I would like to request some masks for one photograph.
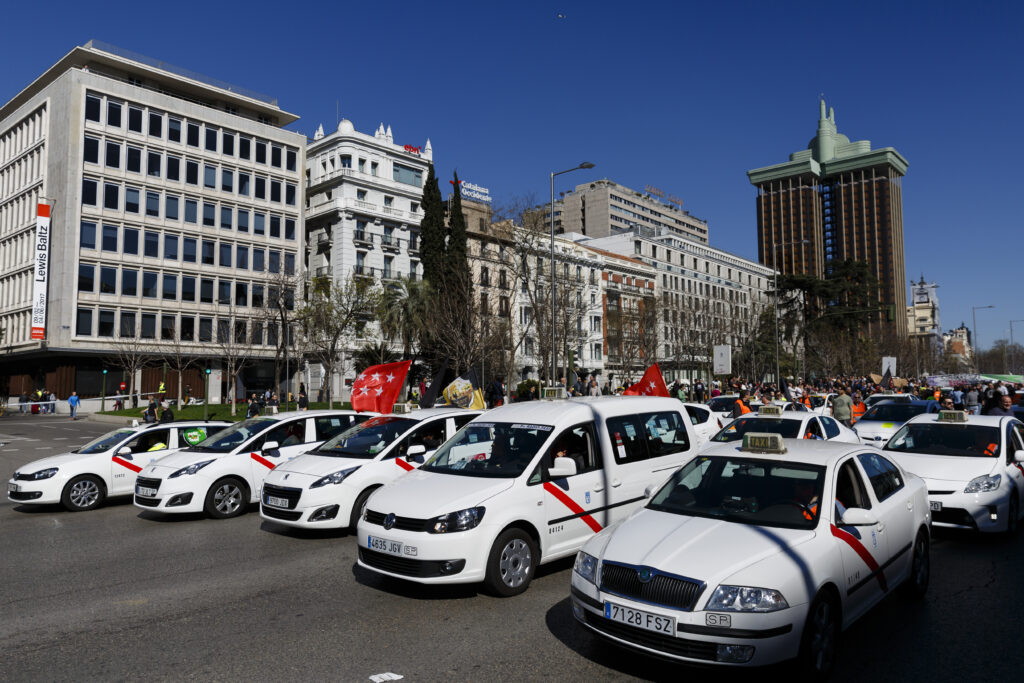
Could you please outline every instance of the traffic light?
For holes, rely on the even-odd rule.
[[[208,375],[212,374],[211,373],[211,368],[206,368],[205,370],[205,374]]]
[[[108,370],[107,369],[103,369],[102,372],[103,375],[107,375],[108,374]]]

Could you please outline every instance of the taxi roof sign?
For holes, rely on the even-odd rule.
[[[772,453],[783,454],[787,452],[782,435],[775,433],[757,433],[752,432],[744,434],[742,451],[758,453]]]
[[[542,392],[542,399],[549,400],[567,399],[566,387],[562,386],[556,386],[554,387],[543,387]]]
[[[421,407],[417,404],[405,403],[395,403],[392,408],[392,412],[395,414],[405,414],[410,413],[414,410],[417,410]]]
[[[762,415],[781,416],[783,413],[783,407],[776,405],[764,405],[759,408],[759,414]]]
[[[944,410],[939,412],[937,420],[941,422],[962,423],[968,423],[968,418],[966,412],[961,410]]]

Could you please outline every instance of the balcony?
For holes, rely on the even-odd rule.
[[[383,235],[380,239],[381,245],[384,250],[398,252],[401,248],[401,240],[396,237],[388,235]]]
[[[355,265],[353,268],[353,274],[355,277],[370,278],[376,278],[378,269],[362,265]]]
[[[364,230],[356,230],[354,232],[353,239],[356,244],[372,247],[373,243],[373,236]]]
[[[315,277],[319,278],[326,277],[330,277],[332,274],[332,266],[323,266],[315,268]]]

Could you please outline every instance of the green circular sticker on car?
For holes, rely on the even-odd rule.
[[[184,431],[183,436],[185,441],[190,445],[196,445],[206,438],[205,430],[201,428],[192,428]]]

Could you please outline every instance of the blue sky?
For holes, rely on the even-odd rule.
[[[257,0],[247,3],[83,3],[6,4],[0,97],[5,102],[76,45],[94,38],[277,97],[281,107],[302,117],[292,128],[311,136],[319,122],[332,129],[337,109],[361,131],[372,132],[381,121],[392,127],[397,143],[419,145],[430,137],[442,179],[457,168],[461,177],[489,188],[498,203],[522,196],[547,197],[549,172],[590,160],[597,168],[560,177],[556,191],[603,176],[640,190],[648,183],[682,198],[688,211],[710,222],[711,244],[751,259],[756,255],[755,195],[744,171],[784,161],[815,135],[819,92],[835,107],[838,129],[852,140],[869,139],[874,147],[894,146],[910,161],[903,187],[907,277],[938,282],[943,328],[971,322],[971,307],[992,304],[996,309],[978,311],[978,331],[983,347],[1008,334],[1009,321],[1024,318],[1019,282],[1024,230],[1015,202],[1020,193],[1024,96],[1020,83],[1024,54],[1019,33],[1024,13],[1020,3],[884,2],[488,2],[270,3]],[[1014,326],[1015,339],[1024,340],[1023,322]]]

